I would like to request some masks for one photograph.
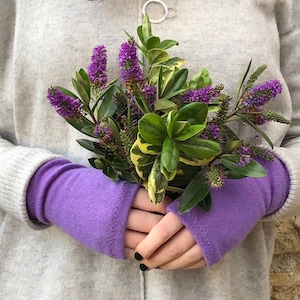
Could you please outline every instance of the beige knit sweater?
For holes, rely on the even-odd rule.
[[[135,29],[142,19],[143,0],[100,0],[96,1],[78,0],[0,0],[0,137],[0,212],[0,299],[135,299],[186,299],[221,300],[244,299],[269,300],[268,277],[273,248],[274,229],[272,221],[261,221],[243,242],[213,267],[191,271],[182,270],[167,272],[157,270],[144,273],[140,273],[136,264],[130,261],[118,261],[93,252],[74,241],[59,229],[53,226],[45,229],[30,222],[26,209],[26,189],[31,176],[41,164],[58,156],[64,156],[75,162],[87,164],[88,153],[79,147],[75,141],[79,134],[58,117],[45,99],[47,89],[52,83],[70,87],[70,78],[78,68],[87,66],[92,49],[96,44],[106,44],[108,51],[111,79],[118,72],[116,59],[119,46],[126,38],[124,30],[135,35]],[[271,218],[284,217],[300,214],[300,38],[300,0],[293,0],[176,0],[165,0],[166,5],[174,8],[169,12],[173,14],[163,22],[153,26],[154,34],[177,40],[181,43],[172,54],[187,58],[186,66],[194,73],[203,67],[208,68],[215,83],[225,83],[227,93],[234,94],[238,81],[250,59],[256,67],[264,63],[269,66],[264,75],[264,79],[277,78],[284,84],[284,92],[271,105],[271,109],[293,120],[292,126],[270,123],[264,128],[276,146],[275,151],[288,168],[291,180],[290,194],[282,208]],[[160,5],[152,4],[149,13],[152,17],[160,16],[162,9]],[[254,134],[247,128],[237,128],[239,134],[250,140]]]

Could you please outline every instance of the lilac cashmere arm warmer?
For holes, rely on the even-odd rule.
[[[125,259],[124,250],[124,239],[127,219],[131,205],[139,186],[123,181],[113,182],[100,171],[95,169],[86,167],[72,163],[64,159],[55,159],[41,166],[33,176],[29,185],[27,193],[27,206],[30,216],[33,220],[37,220],[45,224],[55,224],[81,243],[90,248],[114,258]]]
[[[225,184],[220,190],[212,190],[211,193],[213,204],[211,211],[207,214],[202,211],[198,206],[187,213],[182,215],[178,215],[178,201],[174,201],[169,205],[168,210],[179,216],[184,225],[191,231],[197,243],[201,248],[207,265],[210,266],[219,261],[225,254],[231,250],[243,240],[261,218],[265,216],[273,213],[279,209],[287,197],[290,185],[288,172],[286,168],[280,160],[278,158],[273,162],[261,162],[267,172],[267,176],[263,178],[246,178],[239,180],[226,180]]]
[[[63,159],[57,159],[49,162],[40,167],[33,177],[29,185],[27,196],[27,205],[31,217],[45,224],[54,224],[60,227],[78,241],[94,250],[115,258],[124,258],[124,238],[127,218],[132,201],[139,186],[124,182],[114,183],[100,171],[71,163]],[[209,214],[205,214],[197,207],[182,216],[177,214],[178,201],[174,201],[168,206],[168,210],[173,212],[179,216],[184,224],[191,232],[203,252],[207,265],[211,265],[219,261],[221,257],[241,242],[261,218],[278,210],[286,198],[289,190],[289,177],[285,167],[278,159],[274,162],[268,163],[262,163],[267,170],[268,176],[264,178],[247,178],[240,180],[227,180],[223,188],[219,190],[212,190],[213,206]]]

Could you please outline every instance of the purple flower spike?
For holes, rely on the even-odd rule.
[[[56,111],[59,115],[66,119],[75,117],[80,118],[81,116],[80,110],[83,105],[80,101],[79,99],[74,99],[73,97],[66,95],[62,92],[59,90],[55,88],[49,88],[48,91],[47,98]]]
[[[206,87],[201,89],[195,90],[190,90],[185,94],[180,97],[180,101],[184,104],[186,104],[194,102],[201,102],[207,104],[209,104],[213,102],[215,98],[219,96],[220,95],[220,91],[210,86],[208,86]]]
[[[153,85],[154,86],[151,86],[145,85],[142,91],[143,91],[143,93],[149,108],[152,110],[154,110],[154,104],[156,100],[157,96],[157,87]]]
[[[135,44],[133,40],[129,40],[129,41],[122,44],[119,53],[119,58],[120,74],[122,82],[126,85],[130,87],[132,83],[142,83],[144,78],[143,73],[138,61],[137,54],[137,49]]]
[[[239,160],[237,164],[239,166],[244,166],[248,164],[251,160],[251,153],[249,149],[249,148],[244,145],[242,145],[240,149],[237,151],[238,157],[239,155]]]
[[[260,85],[254,86],[250,91],[249,95],[244,99],[243,104],[248,107],[259,107],[264,105],[277,95],[281,93],[282,91],[282,87],[281,83],[277,80],[275,79]]]
[[[107,51],[104,45],[101,45],[94,48],[92,57],[91,58],[91,63],[88,68],[88,75],[93,84],[98,84],[103,88],[106,86],[107,82]]]
[[[213,139],[218,140],[220,137],[220,130],[219,126],[215,123],[212,123],[209,125],[209,129],[213,138]]]

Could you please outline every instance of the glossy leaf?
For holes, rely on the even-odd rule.
[[[174,83],[175,79],[175,70],[171,70],[167,75],[162,81],[162,85],[160,90],[160,94],[158,96],[159,98],[163,98],[166,93],[167,93]]]
[[[168,94],[171,95],[178,91],[179,90],[185,85],[187,78],[188,74],[188,70],[186,69],[179,69],[175,74],[174,84],[172,85],[168,91]]]
[[[155,64],[161,63],[166,61],[169,60],[170,56],[169,55],[166,51],[163,50],[158,48],[153,48],[155,49],[150,49],[147,53],[147,60],[149,61],[150,65]]]
[[[191,124],[187,121],[178,121],[174,122],[172,134],[173,137],[177,137],[178,136],[189,129],[191,126]]]
[[[181,197],[179,204],[179,214],[183,214],[189,211],[199,203],[208,195],[209,191],[209,187],[206,183],[205,178],[202,173],[201,170],[191,181],[185,189]]]
[[[164,140],[167,135],[167,129],[166,125],[160,116],[156,114],[152,113],[149,113],[145,115],[139,120],[138,127],[141,136],[145,141],[155,145],[162,146]]]
[[[113,116],[117,109],[117,105],[114,99],[114,94],[116,91],[116,86],[114,85],[110,85],[105,91],[105,93],[103,93],[102,98],[100,105],[98,109],[98,119],[100,120],[104,120],[105,118]]]
[[[89,106],[90,98],[90,94],[89,96],[84,87],[84,86],[81,85],[78,81],[73,78],[72,81],[72,83],[79,96],[86,105]]]
[[[169,40],[164,40],[160,43],[159,48],[164,49],[162,50],[166,50],[174,46],[180,44],[177,41],[168,39]]]
[[[209,73],[207,69],[202,69],[199,73],[195,74],[191,79],[189,83],[189,87],[192,89],[200,89],[212,84],[212,82]]]
[[[171,173],[175,171],[176,171],[178,165],[179,159],[179,150],[176,144],[170,137],[166,137],[163,144],[162,148],[161,157],[161,163],[164,168],[169,172]]]
[[[206,104],[197,102],[193,102],[186,105],[181,108],[178,112],[176,116],[176,121],[187,121],[192,125],[205,123],[207,117],[208,109]]]
[[[228,156],[224,157],[221,157],[221,161],[223,165],[234,172],[234,173],[239,174],[250,177],[260,178],[266,176],[266,172],[262,165],[260,164],[256,161],[252,159],[250,161],[247,165],[243,166],[241,166],[237,165],[236,157]]]
[[[189,128],[178,135],[177,134],[174,138],[174,140],[179,141],[184,141],[193,137],[200,134],[205,128],[205,125],[199,124],[201,125],[193,125],[189,127]]]
[[[189,156],[194,158],[197,159],[209,159],[214,157],[220,153],[220,146],[217,142],[210,140],[198,138],[194,138],[177,144],[180,150]]]
[[[172,110],[177,109],[177,105],[173,102],[169,100],[163,99],[159,99],[155,101],[155,110],[158,111],[168,112]]]
[[[149,50],[154,48],[158,48],[160,44],[160,38],[155,36],[152,36],[147,40],[146,45],[146,49]]]
[[[162,202],[164,200],[165,194],[166,189],[168,185],[168,181],[165,177],[161,172],[160,157],[158,156],[155,161],[148,178],[148,193],[151,200],[154,204],[158,204]]]
[[[79,131],[84,133],[89,136],[94,137],[93,133],[92,135],[86,132],[83,132],[83,128],[90,126],[93,126],[93,123],[91,121],[84,117],[83,117],[79,120],[76,118],[70,118],[66,119],[67,122]]]

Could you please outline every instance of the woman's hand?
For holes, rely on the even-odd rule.
[[[127,226],[125,234],[125,254],[127,258],[134,258],[135,250],[136,246],[144,239],[151,230],[163,217],[166,213],[166,208],[170,201],[167,197],[160,205],[154,205],[151,201],[146,190],[141,188],[139,189],[133,202],[128,217]]]
[[[201,249],[196,243],[192,235],[187,228],[186,229],[177,216],[171,212],[170,212],[163,217],[160,216],[153,222],[148,229],[153,225],[154,225],[148,235],[137,244],[135,258],[143,263],[139,267],[144,271],[150,269],[158,268],[166,270],[183,269],[193,269],[206,266]]]

